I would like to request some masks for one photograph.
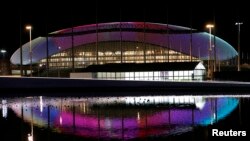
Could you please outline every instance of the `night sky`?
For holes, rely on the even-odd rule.
[[[202,1],[195,3],[191,1],[185,2],[182,0],[175,0],[171,2],[162,0],[156,0],[148,2],[144,2],[141,0],[130,0],[122,1],[118,0],[114,1],[100,1],[96,2],[95,0],[89,1],[71,0],[66,2],[56,1],[58,2],[36,1],[32,1],[28,6],[27,2],[19,3],[14,7],[12,3],[8,4],[1,4],[0,13],[1,20],[0,22],[2,29],[1,28],[0,48],[8,51],[5,58],[9,58],[20,45],[29,41],[29,35],[25,28],[26,24],[31,24],[33,28],[32,31],[32,37],[33,39],[37,37],[46,35],[48,33],[65,28],[87,24],[108,22],[127,21],[141,21],[161,23],[166,23],[194,28],[200,31],[209,31],[204,27],[208,23],[213,23],[215,18],[216,33],[215,34],[228,42],[237,49],[237,27],[234,23],[239,21],[244,23],[241,26],[241,50],[245,53],[250,53],[250,48],[247,43],[248,39],[247,37],[250,30],[250,9],[247,4],[239,1],[235,1],[232,3],[228,2],[224,4],[219,4],[218,2],[208,1]]]

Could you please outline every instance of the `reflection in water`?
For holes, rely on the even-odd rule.
[[[3,118],[7,118],[7,101],[6,100],[2,100],[2,116]]]
[[[35,126],[52,128],[56,131],[91,138],[129,139],[152,136],[168,136],[168,135],[184,133],[192,130],[195,125],[204,126],[212,124],[222,119],[233,111],[238,106],[238,99],[234,98],[228,98],[224,97],[220,98],[205,98],[201,96],[146,96],[142,97],[114,97],[76,98],[53,98],[43,97],[25,98],[21,101],[18,99],[8,99],[8,107],[16,113],[19,117],[23,116],[24,121],[32,122]],[[2,101],[2,109],[7,105],[7,101]]]
[[[40,98],[40,112],[43,112],[43,100],[42,96],[38,97]]]

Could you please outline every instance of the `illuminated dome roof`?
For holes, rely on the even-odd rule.
[[[192,36],[192,56],[199,57],[203,60],[207,60],[208,57],[209,41],[210,34],[203,32],[199,32],[193,29],[192,33],[190,28],[179,26],[167,24],[152,23],[146,22],[115,22],[111,23],[106,23],[94,24],[79,26],[71,28],[64,29],[50,33],[48,39],[49,56],[68,49],[72,47],[72,32],[73,34],[73,45],[77,46],[94,43],[97,41],[97,34],[98,36],[98,41],[101,42],[116,41],[120,41],[122,35],[122,41],[135,42],[145,42],[146,44],[150,44],[167,48],[169,46],[170,49],[187,54],[189,54],[190,42]],[[46,48],[47,44],[46,37],[39,37],[32,40],[32,63],[37,63],[42,59],[46,58]],[[233,57],[237,55],[237,53],[233,47],[222,39],[218,37],[215,37],[216,43],[216,53],[217,59],[221,60],[225,60]],[[23,64],[25,65],[29,64],[29,42],[23,45]],[[20,48],[11,56],[11,62],[14,64],[20,64]]]

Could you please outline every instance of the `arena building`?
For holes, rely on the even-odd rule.
[[[30,47],[30,42],[26,43],[13,54],[10,60],[12,64],[19,65],[28,65],[31,63],[40,66],[44,66],[49,70],[55,70],[72,69],[72,73],[80,69],[84,77],[92,78],[113,79],[140,80],[177,80],[204,79],[206,73],[211,67],[219,61],[230,59],[238,55],[233,47],[222,39],[206,32],[200,32],[196,30],[185,27],[167,24],[152,23],[146,22],[114,22],[112,23],[103,23],[79,26],[60,30],[51,33],[46,37],[39,37],[32,40]],[[110,69],[105,69],[108,65]],[[22,60],[21,57],[21,49],[22,51]]]

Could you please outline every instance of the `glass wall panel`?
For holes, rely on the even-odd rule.
[[[121,60],[120,41],[111,41],[109,42],[98,42],[98,64],[114,63],[118,63],[122,62],[127,63],[144,63],[144,43],[140,42],[122,42],[123,47],[123,51],[122,60]],[[147,63],[160,62],[188,62],[190,58],[188,54],[184,54],[171,49],[170,50],[166,47],[163,47],[150,44],[146,44],[146,48],[145,50],[146,54],[145,59]],[[87,44],[74,47],[75,64],[75,68],[84,68],[90,65],[97,63],[96,48],[96,43]],[[58,62],[58,67],[63,68],[71,68],[72,60],[71,49],[67,49],[57,53],[49,57],[49,63],[54,63]],[[40,65],[46,63],[46,57],[40,61]],[[51,68],[55,68],[57,65],[50,65]],[[194,61],[198,61],[198,58],[194,57],[193,58]],[[169,57],[167,56],[169,51]]]

